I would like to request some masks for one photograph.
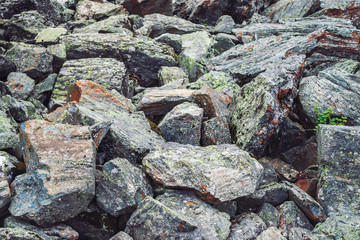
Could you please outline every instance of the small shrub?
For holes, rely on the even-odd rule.
[[[334,110],[332,109],[328,109],[321,113],[319,107],[320,106],[315,106],[314,110],[315,110],[317,117],[316,125],[314,129],[315,131],[317,130],[319,125],[321,124],[340,125],[345,125],[347,121],[347,117],[341,116],[334,116]]]

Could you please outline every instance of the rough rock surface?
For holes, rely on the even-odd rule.
[[[233,220],[230,233],[229,240],[239,240],[254,239],[263,231],[267,228],[265,223],[263,221],[257,214],[253,213],[248,213],[237,216],[234,220]]]
[[[232,145],[221,145],[204,147],[204,148],[193,146],[174,143],[168,143],[149,153],[143,160],[143,165],[146,171],[155,181],[168,187],[172,187],[192,189],[196,190],[206,201],[215,203],[232,200],[242,196],[247,196],[254,192],[258,185],[263,173],[263,169],[261,165],[247,153]]]
[[[230,225],[229,217],[226,213],[220,212],[209,205],[200,200],[192,193],[179,191],[170,192],[160,196],[156,199],[149,197],[145,198],[140,204],[138,208],[133,214],[127,224],[125,231],[135,240],[146,239],[144,240],[157,239],[181,238],[188,239],[223,239],[227,239],[230,231],[229,229]]]
[[[20,143],[19,137],[14,127],[14,123],[8,118],[6,113],[2,111],[0,111],[0,150],[17,147]]]

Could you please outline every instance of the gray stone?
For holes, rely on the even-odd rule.
[[[201,145],[204,146],[214,145],[227,144],[231,144],[232,142],[231,135],[227,124],[224,124],[224,121],[219,120],[219,118],[215,117],[203,122],[202,132]]]
[[[31,231],[28,231],[21,228],[0,228],[0,237],[4,238],[2,239],[17,240],[46,240],[38,235],[38,234]]]
[[[96,153],[94,144],[89,131],[88,127],[75,126],[64,124],[56,124],[44,121],[35,121],[31,120],[21,125],[21,140],[24,153],[24,158],[26,163],[27,173],[17,176],[12,185],[14,191],[14,195],[9,210],[13,216],[33,221],[42,226],[50,225],[54,223],[64,221],[75,216],[84,210],[95,195],[95,159]]]
[[[190,103],[185,102],[175,107],[168,113],[165,116],[158,126],[160,129],[166,141],[171,142],[177,142],[183,144],[200,145],[201,131],[202,122],[203,114],[203,109],[198,107],[196,104]]]
[[[204,31],[199,31],[201,32],[196,32],[182,35],[182,44],[183,50],[179,56],[178,55],[179,66],[188,74],[190,81],[194,81],[204,74],[208,71],[206,65],[206,58],[210,56],[211,52],[211,48],[214,44],[214,40],[210,36],[208,32]]]
[[[59,76],[55,73],[53,74],[51,74],[45,79],[39,83],[35,85],[35,92],[33,97],[38,100],[44,103],[49,97],[51,92],[54,88],[57,76]]]
[[[263,178],[260,184],[261,185],[265,185],[274,182],[278,182],[278,180],[277,175],[275,170],[271,165],[269,161],[270,161],[269,159],[265,157],[266,158],[261,158],[258,160],[261,165],[262,165],[264,169],[264,173]]]
[[[148,240],[157,239],[161,240],[170,239],[179,239],[177,238],[198,240],[203,239],[205,240],[218,239],[226,240],[229,234],[230,218],[226,213],[220,212],[209,205],[196,198],[194,194],[189,192],[180,191],[177,191],[159,196],[156,200],[149,197],[145,198],[139,205],[138,209],[134,212],[127,224],[125,231],[135,240]]]
[[[295,182],[298,178],[299,174],[300,173],[291,166],[291,165],[284,162],[279,159],[275,158],[276,159],[272,159],[268,160],[268,163],[274,168],[280,179],[283,179],[291,182]]]
[[[311,236],[311,231],[308,230],[308,229],[296,227],[297,228],[291,228],[289,232],[289,240],[297,240],[312,239]]]
[[[180,68],[176,67],[167,67],[165,66],[160,68],[158,75],[159,75],[159,85],[162,86],[172,82],[176,82],[181,81],[182,84],[188,83],[189,82],[187,74]]]
[[[44,228],[35,226],[25,221],[20,220],[15,218],[12,216],[8,217],[4,220],[4,227],[9,228],[20,228],[27,231],[33,232],[37,234],[44,239],[52,240],[63,239],[77,239],[79,238],[79,234],[74,230],[70,227],[64,224],[57,224],[48,228]]]
[[[144,198],[148,196],[152,197],[153,196],[150,184],[147,180],[145,174],[138,168],[133,166],[128,160],[120,158],[116,158],[104,164],[102,173],[100,178],[97,182],[96,192],[97,202],[98,206],[106,212],[116,217],[127,212],[131,212]]]
[[[217,20],[216,25],[213,31],[217,33],[231,33],[233,28],[234,28],[235,24],[235,23],[231,16],[227,15],[223,15]]]
[[[73,11],[66,8],[64,6],[61,2],[63,0],[37,0],[35,1],[31,1],[34,3],[35,7],[39,13],[46,17],[47,19],[57,25],[66,21],[73,17]]]
[[[247,153],[241,150],[234,145],[222,145],[203,147],[199,147],[188,145],[183,145],[176,143],[167,143],[148,154],[143,160],[143,165],[147,173],[157,182],[169,187],[185,188],[194,190],[207,201],[211,203],[217,203],[231,200],[252,194],[257,188],[263,173],[263,169],[261,165]]]
[[[47,47],[48,52],[53,56],[53,71],[55,72],[59,72],[60,69],[67,58],[66,53],[66,48],[64,44],[62,42],[61,44],[57,44]]]
[[[24,11],[31,10],[33,7],[34,9],[33,3],[27,0],[6,0],[2,2],[0,14],[0,18],[3,19],[9,19],[14,15],[20,13]]]
[[[264,221],[267,227],[277,227],[279,223],[280,219],[280,217],[279,213],[276,208],[272,205],[268,203],[264,203],[258,210],[257,213],[260,218]]]
[[[52,25],[52,23],[48,21],[45,17],[36,11],[27,11],[13,16],[5,26],[6,26],[5,36],[11,41],[15,41],[22,42],[20,41],[28,42],[32,42],[40,31]]]
[[[67,95],[68,88],[78,80],[86,80],[95,82],[103,86],[109,90],[115,89],[120,93],[127,97],[132,97],[134,86],[129,80],[128,72],[123,62],[117,60],[112,58],[87,58],[85,59],[67,60],[60,70],[51,98],[55,100],[65,100]]]
[[[5,112],[1,111],[0,112],[0,150],[17,147],[20,144],[19,137],[14,126],[12,122],[7,116]]]
[[[33,45],[29,44],[20,43],[18,44],[14,44],[14,46],[6,52],[6,58],[15,64],[18,72],[26,73],[30,77],[34,79],[43,79],[49,74],[53,72],[52,66],[53,56],[48,52],[46,48],[37,45]]]
[[[263,231],[267,228],[266,224],[263,221],[257,214],[253,213],[246,213],[236,217],[235,218],[232,222],[231,230],[230,235],[228,239],[231,240],[247,240],[254,239]]]
[[[183,49],[182,44],[182,40],[181,35],[177,34],[165,33],[155,38],[155,40],[166,44],[170,46],[174,49],[175,53],[180,54]]]
[[[133,240],[133,238],[128,235],[128,234],[124,232],[120,232],[118,233],[109,240]]]
[[[35,87],[35,81],[26,75],[26,74],[18,72],[13,72],[8,75],[6,85],[9,90],[10,91],[12,96],[20,100],[25,100],[32,95]]]
[[[273,239],[280,240],[286,240],[286,238],[281,234],[280,230],[275,227],[269,227],[269,228],[262,232],[256,239],[257,240],[275,240]]]
[[[359,174],[360,168],[359,155],[360,149],[357,143],[360,135],[360,131],[359,127],[334,126],[328,125],[320,125],[317,133],[319,172],[318,199],[325,210],[327,214],[331,216],[337,214],[351,214],[359,211],[360,203],[360,191],[359,193],[360,178]]]
[[[97,20],[103,19],[110,16],[120,13],[121,9],[121,5],[115,4],[108,2],[98,2],[87,0],[80,0],[76,7],[75,19],[78,20],[96,19]]]
[[[284,236],[288,236],[290,229],[296,227],[301,227],[310,230],[314,229],[312,225],[309,221],[299,208],[298,208],[294,202],[290,201],[287,201],[277,207],[278,210],[280,215],[280,219],[279,228]]]
[[[14,72],[16,71],[16,67],[15,64],[8,60],[5,55],[0,55],[0,79],[6,79],[9,73]]]
[[[20,122],[22,122],[35,118],[36,111],[36,107],[30,102],[28,101],[18,100],[15,98],[8,96],[6,96],[2,98],[7,106],[8,110],[8,111],[15,121]]]
[[[39,32],[36,37],[35,40],[36,43],[45,44],[54,44],[59,42],[61,36],[65,35],[67,33],[67,29],[59,27],[55,28],[46,28]]]
[[[67,52],[67,59],[92,58],[104,56],[111,58],[121,59],[125,64],[127,68],[132,70],[140,79],[140,85],[147,87],[157,85],[158,78],[157,73],[161,66],[176,66],[175,55],[172,48],[166,45],[147,38],[136,37],[136,38],[126,35],[114,33],[104,34],[94,33],[92,34],[74,34],[62,37],[62,40],[65,44]]]
[[[239,41],[238,40],[235,36],[228,34],[220,33],[216,35],[215,34],[214,38],[216,41],[216,42],[213,47],[214,56],[217,56],[230,49],[236,45]]]

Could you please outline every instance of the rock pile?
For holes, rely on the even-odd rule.
[[[272,239],[309,240],[360,239],[360,55],[360,0],[177,0],[170,1],[162,0],[2,0],[0,7],[0,239],[46,240],[50,239],[131,240],[155,239],[258,240]]]

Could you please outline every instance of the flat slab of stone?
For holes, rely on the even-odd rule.
[[[263,167],[246,152],[241,150],[236,145],[222,145],[203,147],[199,147],[188,145],[183,145],[176,143],[168,143],[149,153],[143,160],[143,165],[147,173],[157,182],[169,187],[192,189],[194,190],[207,201],[211,203],[217,203],[232,200],[240,197],[249,195],[255,191],[259,183],[263,173]]]

